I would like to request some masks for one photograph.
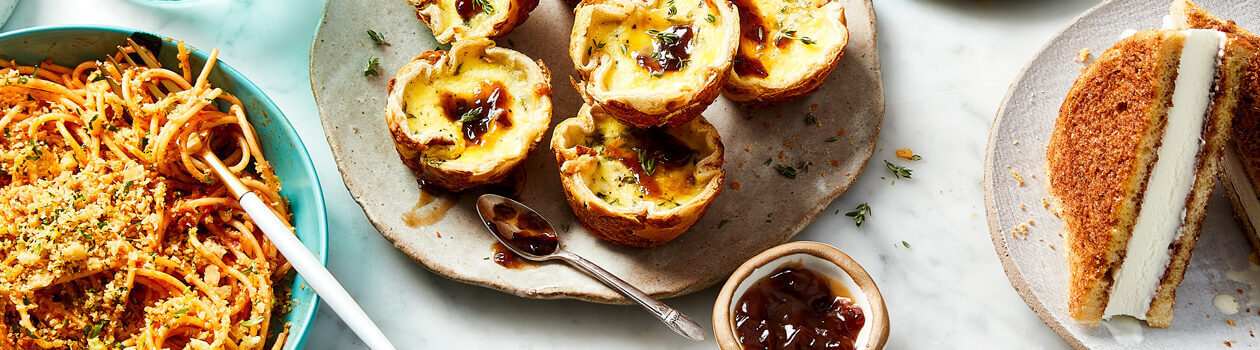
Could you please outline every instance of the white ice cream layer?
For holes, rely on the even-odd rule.
[[[1116,277],[1105,312],[1105,319],[1117,315],[1130,315],[1144,320],[1171,258],[1170,245],[1179,238],[1184,228],[1187,199],[1193,187],[1196,174],[1196,158],[1204,144],[1201,135],[1209,109],[1217,69],[1226,37],[1223,33],[1212,30],[1184,30],[1185,39],[1172,98],[1173,106],[1168,109],[1167,124],[1158,153],[1158,158],[1151,171],[1140,210],[1125,257]]]

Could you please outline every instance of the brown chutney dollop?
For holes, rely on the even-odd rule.
[[[756,281],[740,298],[735,307],[734,319],[737,339],[743,349],[856,349],[855,341],[865,322],[863,311],[853,303],[851,295],[838,281],[803,267],[798,263],[781,266],[771,274]]]

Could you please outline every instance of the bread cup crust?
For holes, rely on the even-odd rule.
[[[576,75],[570,79],[587,104],[599,106],[625,124],[642,128],[657,126],[678,127],[699,116],[720,94],[734,55],[738,47],[739,31],[738,14],[730,1],[705,1],[719,13],[715,18],[716,29],[721,33],[722,40],[718,42],[706,42],[707,45],[722,45],[719,54],[712,63],[700,67],[703,80],[683,80],[685,88],[656,90],[646,89],[620,90],[602,88],[601,80],[611,73],[600,67],[609,67],[610,57],[601,50],[591,51],[594,44],[589,34],[592,24],[627,18],[637,11],[646,11],[653,5],[667,0],[585,0],[575,10],[575,22],[570,38],[570,55],[574,63]],[[660,79],[689,79],[686,75],[672,74]],[[690,23],[705,23],[704,19],[692,18]],[[642,79],[653,79],[646,71]]]
[[[577,116],[563,121],[556,126],[551,146],[560,170],[562,183],[567,200],[580,223],[597,237],[614,243],[637,247],[653,247],[672,240],[683,233],[702,217],[721,190],[724,179],[724,148],[716,129],[703,118],[697,118],[670,131],[684,130],[701,136],[704,141],[695,170],[695,178],[703,182],[696,196],[686,203],[671,209],[660,209],[655,202],[649,200],[641,201],[630,207],[613,206],[596,196],[584,179],[584,173],[590,171],[599,160],[597,155],[583,154],[577,147],[586,136],[597,132],[596,118],[614,118],[598,106],[584,105]]]
[[[522,53],[509,49],[497,47],[491,39],[460,40],[448,51],[429,51],[422,53],[401,68],[389,84],[387,102],[385,113],[387,125],[401,160],[423,181],[451,191],[459,191],[481,185],[498,182],[508,176],[540,141],[550,123],[552,107],[551,101],[550,72],[541,60],[533,61]],[[512,154],[498,154],[490,161],[479,163],[473,166],[462,166],[449,161],[435,162],[425,160],[424,151],[433,146],[453,144],[464,140],[452,140],[444,134],[423,130],[410,131],[407,125],[404,97],[407,85],[416,79],[450,75],[460,64],[459,58],[471,53],[477,53],[489,57],[498,57],[504,62],[510,62],[524,72],[532,88],[528,93],[534,94],[536,100],[531,114],[542,114],[541,118],[514,118],[513,132],[518,131],[526,133],[525,143]]]
[[[417,19],[426,24],[432,31],[436,40],[441,43],[450,43],[456,40],[476,38],[497,38],[508,34],[517,26],[523,23],[538,4],[538,0],[504,0],[508,5],[501,15],[498,11],[490,15],[493,21],[488,22],[484,20],[478,23],[475,28],[469,27],[467,23],[446,23],[444,13],[446,11],[455,11],[455,8],[444,8],[439,0],[407,0],[408,4],[416,8]]]
[[[833,29],[842,37],[830,45],[826,51],[812,60],[800,63],[807,65],[800,75],[783,77],[771,72],[764,78],[753,76],[741,76],[732,69],[728,71],[723,90],[727,97],[743,105],[756,108],[768,107],[807,96],[817,91],[823,82],[840,61],[848,41],[847,21],[843,7],[838,0],[825,0],[817,9],[822,13],[828,14],[835,20]],[[789,45],[805,45],[794,39]],[[740,45],[745,44],[741,37]]]

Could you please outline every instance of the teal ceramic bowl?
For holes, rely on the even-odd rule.
[[[311,160],[298,135],[278,107],[255,85],[225,62],[219,61],[209,79],[211,84],[228,92],[239,98],[247,112],[247,116],[258,132],[262,149],[282,182],[281,194],[289,200],[298,237],[322,262],[326,262],[327,227],[323,197]],[[0,34],[0,59],[15,60],[21,64],[30,65],[48,59],[59,64],[71,66],[87,60],[100,60],[107,54],[116,52],[116,46],[124,44],[129,36],[148,38],[163,47],[156,52],[164,67],[176,67],[177,46],[174,40],[126,28],[105,26],[56,26],[30,28]],[[283,320],[292,323],[289,340],[284,349],[301,349],[307,332],[315,317],[318,303],[317,296],[299,275],[292,283],[292,310],[283,316]],[[195,72],[200,70],[209,54],[188,46],[191,51],[190,60]]]

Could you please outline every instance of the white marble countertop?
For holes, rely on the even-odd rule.
[[[1009,284],[991,244],[984,217],[981,181],[984,152],[992,119],[1007,88],[1023,65],[1057,29],[1096,2],[1087,0],[1056,1],[884,0],[875,1],[888,107],[877,153],[855,186],[795,239],[832,243],[863,264],[878,283],[891,311],[892,331],[887,348],[987,348],[1056,349],[1068,347],[1028,309]],[[56,24],[107,24],[131,27],[180,38],[200,48],[219,48],[221,58],[248,76],[275,100],[295,126],[311,154],[323,186],[329,213],[329,267],[399,348],[485,348],[714,349],[713,340],[695,344],[675,335],[638,307],[598,305],[572,301],[528,300],[439,278],[397,251],[376,232],[343,186],[319,124],[308,78],[308,53],[323,7],[322,1],[280,0],[197,0],[171,5],[152,5],[146,0],[21,0],[12,18],[0,31]],[[306,344],[310,349],[351,349],[364,347],[326,306],[321,308]],[[715,288],[667,301],[709,328]],[[911,165],[915,178],[891,184],[881,161],[906,146],[925,158]],[[874,212],[860,229],[835,209],[845,212],[866,201]]]

